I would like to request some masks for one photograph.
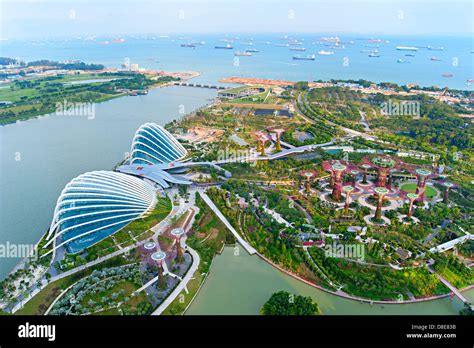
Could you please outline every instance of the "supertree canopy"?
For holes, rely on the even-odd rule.
[[[388,189],[384,187],[377,187],[375,188],[374,189],[374,193],[377,199],[377,206],[374,218],[377,220],[380,220],[382,216],[382,207],[385,196],[385,195],[389,193]]]
[[[397,167],[399,164],[396,160],[388,156],[379,155],[371,158],[367,157],[363,158],[364,164],[376,169],[377,173],[377,181],[376,185],[379,187],[386,187],[386,183],[388,175],[389,175],[391,170]]]
[[[330,172],[331,174],[332,193],[331,196],[334,201],[339,201],[341,197],[342,185],[342,180],[344,172],[348,169],[348,166],[338,162],[331,163],[330,161],[323,161],[323,169]]]
[[[425,189],[427,180],[432,177],[435,176],[435,173],[429,170],[422,168],[415,168],[411,166],[407,166],[405,167],[411,174],[415,175],[417,179],[417,183],[416,192],[418,195],[417,201],[422,202],[424,201],[425,197]]]
[[[413,205],[414,201],[418,198],[418,194],[414,193],[409,193],[406,195],[409,200],[409,203],[408,218],[410,218],[412,217],[413,209]]]
[[[308,195],[311,191],[311,181],[316,175],[316,171],[312,170],[302,170],[300,173],[300,174],[305,180],[305,191]]]
[[[346,195],[344,207],[344,213],[347,214],[348,212],[349,206],[350,194],[353,192],[354,188],[353,186],[347,185],[343,187],[343,191],[344,191]]]
[[[448,204],[449,198],[449,192],[455,185],[454,183],[448,182],[447,181],[442,184],[445,188],[443,199],[443,203]]]

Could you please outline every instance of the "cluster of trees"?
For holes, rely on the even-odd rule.
[[[468,122],[459,117],[455,107],[437,101],[425,95],[420,95],[415,97],[410,97],[409,101],[419,103],[419,115],[403,115],[403,114],[387,117],[380,117],[372,120],[372,125],[376,127],[382,127],[391,131],[382,138],[391,142],[398,143],[405,137],[413,140],[412,147],[424,151],[433,151],[433,147],[441,152],[445,150],[452,151],[472,149],[473,139],[472,123]],[[392,96],[388,96],[381,94],[377,94],[371,100],[372,104],[378,106],[382,103],[390,100],[392,104],[399,103],[407,100],[408,97]]]
[[[290,208],[290,201],[282,196],[282,192],[275,190],[266,190],[254,184],[239,180],[233,180],[231,179],[222,185],[222,189],[226,190],[246,199],[249,203],[251,198],[257,199],[269,209],[273,210],[280,214],[284,219],[291,223],[297,228],[306,222],[304,214],[299,210],[294,208]]]
[[[124,289],[120,289],[116,291],[111,290],[122,281],[131,281],[138,287],[141,283],[141,276],[137,266],[127,266],[125,267],[118,267],[101,270],[103,271],[96,270],[88,277],[82,279],[73,286],[61,299],[57,301],[49,314],[54,315],[81,314],[99,312],[109,308],[115,307],[120,302],[127,303],[131,299]]]
[[[306,124],[297,128],[301,132],[306,132],[310,134],[310,137],[302,141],[296,138],[294,130],[289,130],[282,134],[282,140],[295,146],[300,146],[313,144],[317,144],[329,142],[332,138],[334,131],[333,127],[323,123],[319,123],[315,124]]]
[[[360,265],[356,263],[343,259],[328,257],[324,256],[324,250],[317,248],[311,248],[310,253],[313,259],[324,272],[329,275],[331,279],[345,285],[344,291],[359,296],[379,300],[394,299],[398,299],[399,295],[406,295],[408,290],[415,296],[426,296],[445,292],[445,289],[435,275],[430,273],[426,268],[408,269],[401,271],[396,270],[386,267],[379,267]]]
[[[90,64],[82,62],[78,62],[64,63],[56,61],[46,60],[39,60],[33,61],[27,64],[28,67],[39,66],[50,66],[65,70],[102,70],[106,67],[101,64]]]
[[[438,272],[448,279],[452,284],[458,288],[463,288],[474,283],[473,271],[462,262],[460,261],[458,257],[444,253],[439,253],[432,256],[435,261],[433,268]]]
[[[280,292],[273,293],[267,302],[262,306],[261,310],[261,314],[266,315],[306,315],[304,316],[321,314],[318,305],[313,301],[311,297],[304,297],[299,295],[291,294],[285,291],[278,291]]]
[[[0,65],[6,65],[15,64],[17,63],[17,59],[10,58],[6,57],[0,57]],[[24,65],[25,64],[24,62],[20,62],[20,65]]]
[[[419,209],[415,209],[413,215],[420,219],[423,224],[429,226],[433,228],[441,224],[445,220],[456,220],[461,218],[461,212],[459,207],[454,206],[452,207],[444,204],[438,203],[427,210]]]

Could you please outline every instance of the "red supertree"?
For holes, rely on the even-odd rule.
[[[311,191],[311,183],[312,179],[316,176],[316,171],[312,170],[303,170],[299,172],[301,173],[300,174],[305,180],[305,191],[308,195]]]
[[[435,173],[429,170],[420,167],[416,168],[412,166],[407,165],[405,168],[407,170],[412,174],[416,176],[417,180],[416,194],[418,194],[418,196],[417,201],[422,202],[424,201],[425,197],[425,193],[426,183],[428,179],[436,175]]]
[[[348,166],[338,161],[333,162],[329,161],[323,161],[323,169],[330,172],[331,174],[332,192],[331,196],[334,201],[340,201],[342,188],[342,184],[343,174],[348,170]]]
[[[442,185],[446,188],[445,189],[443,196],[443,203],[448,204],[449,200],[449,192],[452,188],[456,186],[454,183],[449,182],[445,181]]]
[[[376,211],[374,217],[376,220],[380,220],[382,216],[382,208],[385,197],[389,192],[388,188],[382,187],[377,187],[375,188],[374,189],[374,196],[377,200],[377,206]]]
[[[389,175],[391,170],[399,166],[399,162],[391,157],[382,155],[378,155],[370,158],[368,156],[364,157],[363,161],[366,166],[364,166],[365,171],[367,166],[377,169],[377,179],[376,186],[381,187],[386,187],[387,178]]]
[[[408,215],[407,213],[408,218],[410,218],[412,217],[414,202],[418,197],[418,194],[414,193],[410,193],[406,194],[406,196],[409,200],[409,204]]]
[[[344,212],[347,216],[348,213],[349,207],[350,196],[354,189],[354,187],[349,185],[343,187],[343,191],[344,191],[346,195],[344,207]]]
[[[176,247],[177,251],[177,259],[179,262],[182,258],[181,238],[185,233],[185,232],[183,228],[176,228],[171,231],[171,235],[175,238]]]
[[[158,271],[158,287],[163,288],[165,284],[164,282],[163,269],[163,262],[165,262],[166,255],[167,254],[162,251],[158,251],[154,253],[149,257],[155,262],[156,262]]]
[[[281,151],[281,134],[285,132],[285,129],[279,128],[269,128],[268,130],[271,132],[275,133],[276,142],[275,147],[276,151]]]

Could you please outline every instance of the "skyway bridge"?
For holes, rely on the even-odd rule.
[[[233,88],[236,86],[230,87],[232,86],[227,86],[208,84],[201,83],[181,82],[175,82],[175,85],[188,87],[205,88],[211,89],[224,90]]]

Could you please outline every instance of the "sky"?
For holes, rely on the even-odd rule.
[[[119,34],[218,33],[244,32],[313,33],[411,35],[474,35],[474,1],[470,0],[214,0],[80,0],[0,0],[0,38],[42,38],[58,36],[73,36]]]

